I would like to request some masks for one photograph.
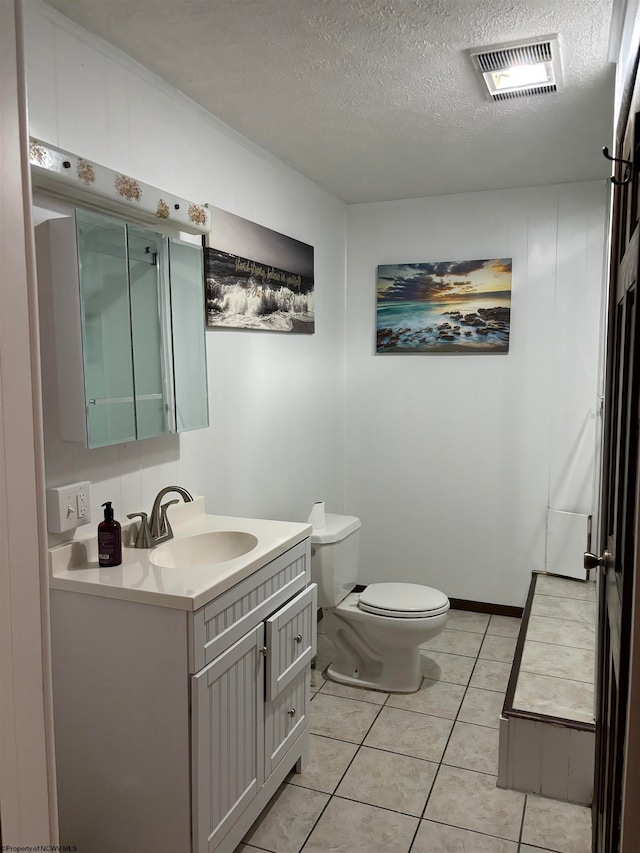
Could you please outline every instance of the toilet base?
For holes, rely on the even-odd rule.
[[[419,690],[422,680],[419,649],[405,649],[398,656],[398,661],[391,660],[391,656],[387,653],[384,667],[378,678],[374,681],[354,675],[350,675],[335,668],[335,664],[330,664],[326,671],[329,680],[356,687],[390,693],[413,693]]]
[[[351,686],[389,693],[413,693],[419,690],[422,680],[420,645],[440,633],[446,625],[447,615],[446,611],[432,617],[400,618],[382,616],[365,612],[358,607],[359,596],[351,593],[337,607],[324,609],[326,632],[333,645],[333,660],[327,670],[327,677],[331,680]]]

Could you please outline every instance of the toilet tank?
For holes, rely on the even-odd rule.
[[[312,555],[311,560],[311,581],[318,584],[318,607],[334,607],[348,595],[356,584],[358,568],[360,519],[358,517],[326,513],[325,518],[325,527],[314,530],[311,536]]]

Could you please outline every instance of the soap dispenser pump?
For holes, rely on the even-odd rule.
[[[121,530],[121,526],[114,518],[114,514],[111,501],[101,504],[104,508],[104,519],[98,526],[98,562],[100,567],[112,567],[120,565],[122,561]]]

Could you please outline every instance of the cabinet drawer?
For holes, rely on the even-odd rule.
[[[310,694],[310,680],[305,667],[281,692],[272,702],[268,702],[265,707],[265,745],[264,768],[265,780],[271,775],[293,742],[308,724],[309,718]]]
[[[195,673],[219,655],[259,622],[263,620],[298,592],[306,587],[310,573],[310,544],[307,538],[233,587],[193,614],[193,629],[191,633],[190,671]]]
[[[266,701],[273,700],[280,692],[290,684],[297,674],[306,668],[316,653],[316,637],[315,622],[317,606],[317,585],[312,583],[309,587],[266,621],[267,672],[266,681]]]

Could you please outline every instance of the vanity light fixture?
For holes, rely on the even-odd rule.
[[[55,195],[101,210],[154,225],[167,223],[191,234],[208,234],[211,226],[211,214],[205,206],[174,195],[107,167],[41,140],[30,136],[29,157],[33,186]]]
[[[474,67],[483,80],[490,100],[495,101],[509,100],[534,95],[563,91],[563,80],[558,35],[553,35],[534,39],[501,44],[486,48],[469,50],[469,54]]]

